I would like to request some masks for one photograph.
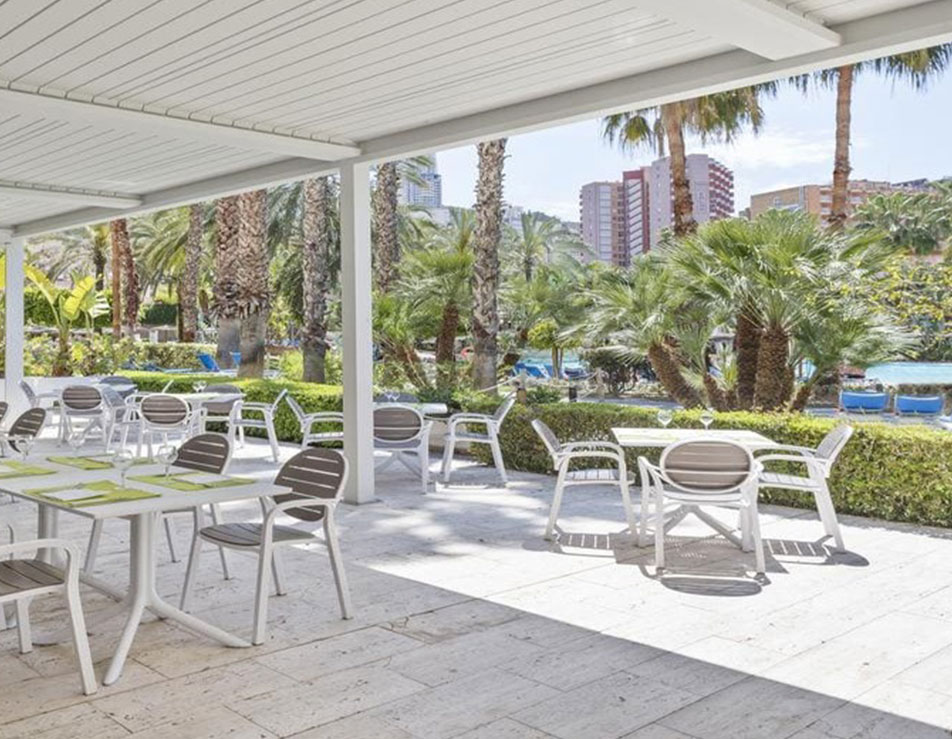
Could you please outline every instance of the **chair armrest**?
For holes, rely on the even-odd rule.
[[[610,441],[595,440],[593,441],[587,441],[571,442],[563,445],[562,450],[568,452],[573,452],[579,450],[590,450],[594,451],[607,449],[618,455],[624,455],[624,452],[620,445]]]
[[[616,454],[611,452],[586,450],[580,450],[573,452],[562,452],[559,456],[559,466],[564,465],[570,461],[577,459],[608,459],[616,462],[623,466],[626,464],[623,455]]]
[[[790,453],[801,454],[812,458],[816,458],[816,450],[812,448],[793,445],[775,445],[777,446],[766,447],[754,450],[754,454],[758,460],[762,458],[758,454],[762,452],[767,454],[780,453]]]
[[[22,552],[35,551],[41,549],[60,549],[67,555],[66,578],[71,579],[78,578],[78,551],[71,542],[60,538],[48,538],[46,539],[34,539],[0,545],[0,559],[9,554],[14,554]]]
[[[814,457],[797,456],[789,454],[766,454],[768,455],[759,456],[756,460],[762,467],[764,462],[781,461],[798,463],[810,466],[823,467],[822,461]]]
[[[490,416],[485,414],[465,413],[459,413],[451,416],[447,420],[447,425],[452,429],[458,425],[477,424],[483,424],[488,427],[494,423],[494,419]]]
[[[344,423],[343,414],[332,412],[317,413],[309,414],[300,419],[300,424],[302,433],[308,433],[315,424],[338,424],[342,426]]]

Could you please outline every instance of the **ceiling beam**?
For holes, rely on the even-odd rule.
[[[842,40],[840,34],[802,15],[788,10],[769,0],[649,0],[636,0],[637,7],[729,44],[772,60],[782,59],[838,46]]]
[[[362,151],[359,160],[379,161],[410,156],[470,144],[481,140],[524,133],[626,110],[638,109],[788,77],[952,41],[952,0],[934,1],[832,27],[843,39],[839,46],[778,61],[767,60],[748,51],[733,51],[556,94],[358,142]]]
[[[80,203],[90,206],[125,208],[131,208],[141,205],[142,199],[136,195],[112,193],[85,189],[56,187],[31,183],[13,182],[0,180],[0,195],[11,195],[33,199],[50,200],[67,203]]]
[[[175,138],[273,154],[288,157],[304,157],[324,161],[344,159],[358,155],[361,150],[349,142],[337,142],[246,128],[209,121],[202,121],[43,94],[0,87],[0,110],[58,120],[89,123],[114,129],[169,136]]]
[[[32,236],[78,226],[92,224],[190,204],[302,179],[333,174],[337,171],[336,164],[303,158],[292,158],[277,162],[149,193],[142,196],[140,204],[134,207],[117,208],[89,207],[18,224],[13,228],[15,236]]]

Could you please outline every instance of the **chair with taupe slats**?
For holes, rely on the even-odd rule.
[[[321,444],[329,442],[342,442],[344,437],[343,427],[344,421],[343,413],[331,411],[308,413],[292,395],[285,395],[285,400],[298,421],[302,434],[301,448],[307,448],[311,443]],[[316,425],[319,430],[314,430]]]
[[[226,438],[216,434],[201,434],[187,440],[178,450],[174,461],[171,466],[195,471],[222,474],[230,458],[230,446]],[[88,574],[94,570],[101,538],[103,519],[95,519],[87,548],[83,571]],[[171,515],[183,513],[193,513],[193,508],[181,508],[163,512],[162,518],[171,560],[175,562],[179,561],[174,544],[174,538]],[[220,523],[220,511],[217,504],[211,504],[210,509],[212,522],[216,524]],[[224,580],[230,579],[225,553],[222,549],[220,554]]]
[[[16,441],[26,437],[36,439],[46,422],[47,413],[45,409],[38,407],[29,409],[16,418],[9,428],[0,438],[0,448],[8,445],[13,451],[18,451]]]
[[[54,593],[63,593],[67,603],[73,641],[79,662],[83,692],[87,695],[95,694],[97,688],[78,587],[78,554],[69,542],[59,539],[44,539],[0,545],[0,558],[25,552],[36,552],[41,549],[46,552],[61,551],[67,556],[65,570],[50,564],[36,554],[31,559],[0,559],[0,608],[10,602],[15,604],[16,610],[20,652],[24,654],[32,651],[32,642],[29,613],[29,604],[33,598]]]
[[[106,407],[103,395],[98,388],[87,385],[70,385],[63,389],[60,398],[61,415],[60,434],[60,441],[64,441],[74,433],[79,433],[74,427],[74,421],[81,419],[86,419],[87,423],[81,432],[84,438],[91,431],[98,428],[106,439]]]
[[[350,597],[337,537],[335,514],[347,477],[347,461],[340,451],[323,448],[310,448],[301,451],[284,464],[275,479],[274,484],[289,487],[293,492],[274,495],[270,504],[262,500],[264,519],[262,523],[232,523],[201,527],[198,517],[181,600],[182,609],[187,610],[203,541],[241,551],[257,552],[258,558],[258,571],[252,643],[263,643],[266,628],[270,578],[274,576],[277,595],[285,593],[278,562],[275,556],[277,547],[319,541],[313,532],[275,523],[277,516],[283,515],[308,523],[322,522],[325,542],[327,547],[343,618],[351,618]]]
[[[153,437],[160,436],[163,444],[168,444],[170,436],[179,436],[184,441],[192,432],[192,415],[188,404],[180,398],[171,395],[155,394],[143,398],[138,411],[140,419],[139,434],[136,456],[141,456],[141,448],[144,439],[147,446],[149,459],[153,459]]]
[[[429,435],[432,424],[428,421],[414,408],[399,404],[389,404],[375,409],[373,413],[373,437],[375,450],[389,451],[389,456],[375,468],[377,472],[386,468],[395,461],[399,460],[412,474],[420,474],[423,492],[426,493],[429,480]],[[418,463],[417,468],[407,459],[407,455],[416,455]]]
[[[756,572],[762,574],[766,571],[758,511],[758,476],[762,467],[753,457],[749,449],[735,442],[716,438],[698,438],[675,443],[665,449],[657,466],[644,457],[638,458],[643,490],[639,543],[644,544],[649,497],[654,497],[655,551],[656,568],[660,571],[665,567],[664,540],[666,531],[688,513],[692,513],[742,549],[748,550],[747,543],[752,536],[756,560]],[[738,538],[727,525],[702,510],[705,506],[739,509],[742,535]],[[665,506],[667,502],[677,503],[681,507],[672,519],[665,521]]]

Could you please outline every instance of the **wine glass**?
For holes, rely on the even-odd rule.
[[[198,393],[203,392],[207,386],[207,383],[204,381],[196,381],[193,385],[193,389]]]
[[[121,487],[125,489],[126,483],[126,476],[128,469],[134,464],[134,458],[131,452],[123,449],[116,452],[113,458],[113,465],[119,470]]]
[[[169,477],[169,470],[171,465],[177,457],[177,451],[175,447],[169,444],[164,444],[156,451],[156,459],[163,464],[165,477]]]
[[[74,453],[78,452],[85,440],[82,432],[77,431],[70,434],[67,438],[67,443]]]
[[[713,422],[715,417],[713,411],[710,409],[706,409],[701,412],[700,417],[700,421],[703,425],[706,431],[710,427]]]
[[[673,418],[673,414],[671,410],[663,408],[658,411],[657,415],[657,419],[661,426],[665,428],[672,422]]]
[[[26,462],[33,444],[34,440],[32,436],[21,436],[16,438],[16,448],[20,455],[23,462]]]
[[[398,393],[393,390],[387,390],[384,394],[384,396],[389,403],[394,403],[398,397]]]

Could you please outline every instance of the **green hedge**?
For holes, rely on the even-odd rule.
[[[952,526],[952,434],[922,426],[895,426],[879,423],[860,423],[834,468],[830,483],[834,504],[839,512],[929,525]],[[657,427],[656,409],[593,403],[563,403],[537,406],[515,406],[503,426],[501,440],[505,462],[512,469],[537,472],[551,472],[551,461],[529,422],[534,416],[542,419],[563,442],[590,439],[612,440],[611,427]],[[717,414],[713,428],[750,429],[781,443],[815,447],[835,424],[834,420],[795,415],[732,412]],[[764,501],[813,509],[812,496],[777,489],[765,489],[762,495]],[[673,427],[701,428],[698,411],[681,411],[674,414]],[[655,461],[660,456],[660,449],[629,450],[629,461],[633,466],[639,453]],[[484,447],[478,446],[474,452],[486,461]]]

